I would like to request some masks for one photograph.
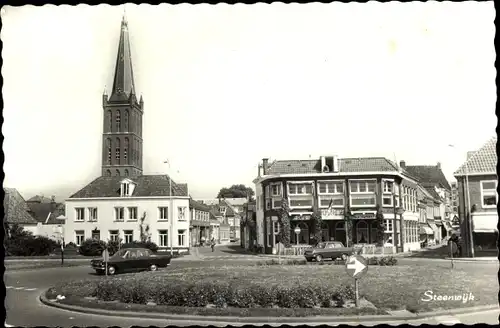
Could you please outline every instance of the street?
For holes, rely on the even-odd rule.
[[[234,325],[245,325],[232,322],[210,322],[204,321],[196,322],[192,321],[188,322],[184,321],[131,318],[91,315],[61,310],[43,305],[38,299],[42,291],[62,281],[68,280],[89,278],[94,279],[103,279],[103,277],[95,275],[88,265],[78,267],[54,268],[5,272],[7,324],[15,326],[98,326],[102,327],[107,326],[157,326],[174,325],[178,326],[205,325],[224,326],[229,324]],[[179,267],[209,267],[215,265],[231,265],[246,264],[258,261],[265,261],[266,259],[251,255],[243,255],[235,252],[235,247],[218,246],[213,254],[209,248],[199,248],[198,253],[204,260],[196,259],[185,261],[172,260],[172,266]],[[498,310],[478,313],[456,315],[451,317],[443,316],[430,319],[423,319],[412,323],[420,323],[437,324],[456,323],[473,324],[477,323],[498,324]],[[315,325],[325,324],[334,325],[334,321],[310,324]],[[372,322],[362,324],[372,326],[383,322]],[[292,325],[301,325],[301,319],[297,317],[297,323]],[[349,323],[342,322],[342,324],[359,324],[360,321]],[[390,323],[399,324],[406,323],[402,321]],[[473,262],[465,265],[475,265]],[[415,262],[415,258],[408,261]],[[402,259],[402,263],[407,261]]]

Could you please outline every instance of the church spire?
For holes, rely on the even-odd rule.
[[[113,84],[110,101],[117,100],[128,100],[131,95],[135,95],[135,88],[133,74],[128,28],[128,23],[124,14],[122,18],[120,36],[117,54],[116,66],[115,68]]]

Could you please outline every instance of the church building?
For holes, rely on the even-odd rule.
[[[172,181],[168,175],[143,175],[143,142],[142,133],[144,109],[144,102],[142,95],[138,101],[134,79],[128,25],[124,16],[121,25],[112,90],[108,96],[106,90],[102,96],[103,116],[102,151],[102,164],[101,175],[66,200],[66,221],[64,234],[66,243],[72,242],[80,246],[84,240],[91,238],[107,241],[121,239],[124,243],[141,240],[149,240],[157,244],[164,251],[174,250],[185,251],[189,248],[189,229],[190,225],[188,184],[179,184]]]

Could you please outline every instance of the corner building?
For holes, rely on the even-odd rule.
[[[256,189],[256,226],[257,243],[263,246],[266,253],[276,252],[276,239],[272,230],[273,221],[277,221],[282,202],[284,198],[288,203],[291,226],[290,227],[291,245],[312,244],[313,224],[311,217],[315,209],[320,209],[322,216],[322,241],[337,240],[351,247],[355,244],[376,244],[375,218],[378,204],[382,208],[385,223],[384,244],[392,248],[392,252],[398,252],[419,249],[419,214],[417,196],[418,180],[396,164],[384,158],[338,158],[338,156],[322,156],[314,160],[281,160],[270,163],[268,159],[264,159],[259,167],[258,176],[254,181]],[[347,240],[346,215],[353,219],[352,232],[352,240]],[[297,236],[294,231],[297,226],[301,229]]]

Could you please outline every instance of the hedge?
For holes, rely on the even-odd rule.
[[[367,258],[368,265],[392,266],[397,264],[397,259],[391,255],[387,257],[382,257],[376,258],[378,257]],[[308,264],[306,260],[300,260],[296,259],[288,260],[282,260],[281,262],[275,259],[262,262],[257,262],[257,266],[276,265],[306,265]],[[313,265],[323,265],[331,263],[336,264],[344,265],[346,263],[343,261],[339,261],[327,262],[321,261],[323,262],[310,263]]]
[[[147,248],[155,252],[158,250],[158,246],[155,243],[148,241],[147,242],[135,241],[126,244],[122,244],[118,241],[109,241],[106,243],[105,241],[93,239],[86,239],[79,248],[79,253],[85,256],[101,256],[102,252],[107,248],[111,256],[115,253],[121,248]]]
[[[271,285],[267,286],[253,284],[242,286],[236,282],[232,283],[221,281],[205,281],[190,283],[182,282],[172,285],[166,285],[159,281],[145,281],[141,280],[127,281],[116,279],[106,279],[108,280],[88,281],[80,290],[81,296],[91,296],[103,301],[118,301],[124,303],[146,304],[150,302],[160,305],[195,307],[209,307],[224,308],[228,307],[245,308],[325,308],[342,307],[349,301],[354,300],[355,294],[351,285],[342,285],[334,287],[320,286],[316,284],[298,282],[296,286]],[[46,297],[55,297],[56,293],[55,289],[50,289]],[[73,292],[79,288],[73,288],[67,292]]]

